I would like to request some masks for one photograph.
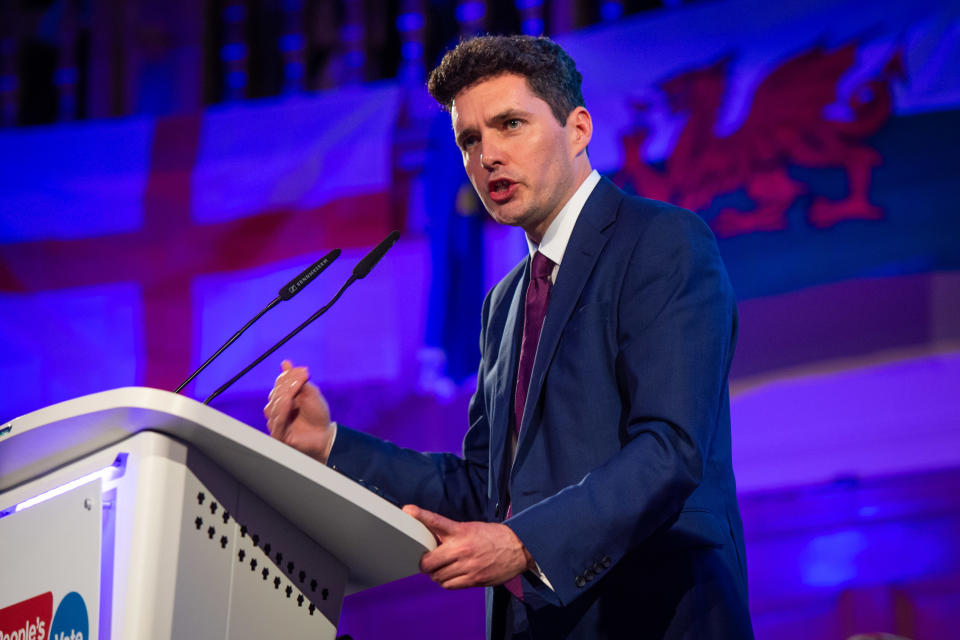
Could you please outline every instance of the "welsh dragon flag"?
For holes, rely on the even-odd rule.
[[[653,14],[561,39],[583,72],[585,97],[596,124],[590,151],[593,164],[628,190],[700,212],[715,232],[739,297],[744,299],[857,277],[960,267],[960,218],[955,214],[960,195],[960,170],[955,151],[960,143],[960,29],[956,5],[928,0],[865,3],[854,0],[824,0],[791,4],[740,0],[689,6],[682,11]]]

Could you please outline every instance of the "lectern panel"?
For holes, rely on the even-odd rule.
[[[73,489],[32,504],[26,503],[0,519],[0,604],[0,637],[25,638],[97,638],[98,634],[101,532],[101,481],[97,478]]]

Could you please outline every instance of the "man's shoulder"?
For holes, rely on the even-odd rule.
[[[714,235],[705,221],[696,213],[666,202],[624,192],[605,178],[598,185],[597,200],[593,209],[588,215],[592,225],[603,228],[612,240],[608,248],[613,251],[627,250],[641,242],[658,242],[665,239],[668,243],[679,242],[702,242],[715,243]]]
[[[635,273],[678,273],[698,265],[724,270],[716,239],[707,222],[696,213],[669,203],[623,192],[607,180],[601,182],[605,191],[599,192],[598,204],[616,207],[614,212],[594,214],[595,225],[606,224],[599,232],[604,238],[596,269],[597,273],[614,274],[629,271]],[[594,232],[584,229],[586,239]]]
[[[605,221],[614,224],[618,233],[624,232],[629,235],[631,231],[641,233],[651,226],[673,228],[687,228],[701,231],[709,229],[700,216],[684,208],[665,202],[625,192],[605,177],[598,183],[595,193],[597,197],[594,202],[588,201],[588,216],[601,223]]]

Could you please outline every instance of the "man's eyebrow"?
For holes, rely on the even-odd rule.
[[[529,113],[523,110],[515,108],[508,108],[490,118],[488,122],[490,124],[496,124],[516,118],[525,118],[529,116]]]

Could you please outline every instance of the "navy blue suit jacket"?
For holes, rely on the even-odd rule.
[[[694,214],[663,203],[627,195],[603,179],[589,197],[573,231],[554,284],[538,348],[514,463],[510,464],[508,448],[529,259],[516,266],[487,296],[483,309],[480,368],[461,457],[450,454],[421,454],[341,427],[329,463],[349,477],[379,486],[397,503],[414,503],[457,520],[502,521],[512,499],[514,516],[507,520],[553,586],[552,591],[531,574],[525,574],[522,605],[500,586],[488,591],[488,636],[498,637],[569,638],[751,638],[752,634],[747,608],[745,558],[731,462],[728,375],[736,338],[736,311],[733,293],[710,229]]]

